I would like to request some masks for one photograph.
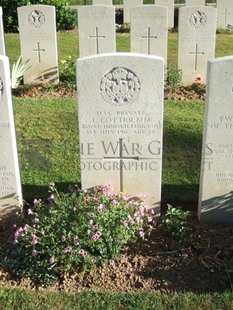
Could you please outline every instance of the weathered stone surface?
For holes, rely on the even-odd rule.
[[[77,61],[77,82],[79,117],[79,129],[82,187],[87,188],[99,185],[111,184],[116,192],[120,191],[135,196],[148,194],[147,203],[150,207],[154,207],[159,214],[160,210],[161,188],[162,148],[163,108],[163,81],[164,63],[162,58],[140,54],[128,53],[113,53],[84,58]]]
[[[2,7],[0,7],[0,55],[5,55],[5,43],[4,36],[3,21],[3,14]]]
[[[208,59],[214,58],[215,52],[216,30],[216,10],[217,9],[205,6],[186,6],[179,9],[179,20],[178,43],[178,67],[182,72],[182,81],[184,85],[188,85],[194,83],[197,77],[201,77],[203,83],[205,83],[206,77],[207,63]]]
[[[11,90],[11,86],[9,66],[9,59],[5,56],[0,56],[0,127],[0,143],[1,147],[0,158],[0,216],[8,214],[22,206],[22,198],[18,159],[16,141],[14,122],[12,103]]]
[[[80,57],[82,57],[104,53],[116,52],[116,46],[115,23],[115,8],[111,6],[83,6],[78,9],[79,42]]]
[[[233,159],[233,145],[232,141],[233,119],[232,105],[233,101],[233,56],[228,57],[218,58],[208,62],[208,68],[207,91],[203,143],[200,186],[199,199],[199,217],[201,221],[206,222],[222,223],[233,224],[233,167],[232,163]]]
[[[142,53],[150,55],[156,55],[164,58],[165,65],[167,61],[167,43],[168,25],[168,21],[167,17],[168,13],[168,9],[165,7],[146,5],[134,8],[131,11],[131,52],[135,52]]]
[[[29,61],[30,68],[24,73],[24,84],[35,83],[33,84],[42,83],[58,83],[58,62],[57,47],[56,26],[55,7],[44,5],[29,5],[18,8],[18,15],[20,38],[21,52],[23,61]]]

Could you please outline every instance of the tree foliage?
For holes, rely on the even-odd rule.
[[[3,16],[4,28],[5,32],[18,32],[18,24],[17,7],[36,4],[50,5],[55,6],[56,10],[56,22],[57,30],[67,30],[75,28],[77,24],[77,12],[68,8],[66,0],[29,0],[31,1],[25,0],[1,0],[0,4],[3,10]]]

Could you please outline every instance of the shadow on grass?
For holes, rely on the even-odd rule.
[[[184,210],[187,211],[191,211],[196,213],[198,209],[198,196],[199,184],[164,184],[162,187],[161,209],[162,214],[164,214],[167,208],[167,205],[170,204],[174,206],[175,207],[180,207]]]
[[[23,184],[22,186],[23,198],[28,204],[32,204],[34,199],[46,199],[49,195],[48,189],[49,190],[48,186],[35,185]],[[56,188],[57,188],[59,192],[63,192],[67,194],[70,183],[70,182],[60,182],[56,183]],[[77,182],[76,185],[81,188],[81,183]]]

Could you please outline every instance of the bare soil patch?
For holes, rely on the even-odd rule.
[[[179,245],[168,235],[161,230],[157,222],[149,238],[141,241],[135,245],[129,245],[125,250],[126,259],[122,261],[114,266],[107,266],[83,273],[75,273],[69,277],[60,279],[58,282],[47,288],[53,290],[63,290],[77,292],[88,289],[101,290],[124,291],[140,291],[147,290],[152,291],[169,292],[188,291],[198,293],[217,292],[221,292],[232,289],[233,281],[233,227],[224,225],[200,224],[196,218],[193,218],[190,223],[192,227],[191,244],[185,245]],[[43,289],[43,285],[37,286],[31,279],[15,279],[10,273],[0,269],[0,285],[15,286]],[[6,227],[1,226],[0,233],[1,241],[4,234]]]
[[[75,86],[66,87],[61,84],[50,86],[39,85],[33,86],[34,85],[20,86],[15,91],[14,89],[13,95],[17,97],[24,98],[73,98],[77,97],[77,92]],[[172,90],[168,87],[165,88],[164,95],[165,99],[182,101],[187,100],[205,100],[205,86],[201,84],[193,84],[193,85],[185,87],[182,86],[178,87],[174,90]]]

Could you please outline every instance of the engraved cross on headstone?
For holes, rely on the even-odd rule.
[[[123,192],[123,186],[124,188],[123,179],[123,161],[126,160],[139,160],[139,158],[138,156],[134,156],[130,157],[130,156],[127,157],[123,156],[123,138],[119,138],[118,142],[119,148],[119,156],[105,157],[104,155],[103,159],[106,160],[106,159],[111,160],[119,160],[120,167],[119,172],[120,170],[120,192]]]
[[[196,44],[196,48],[195,52],[189,52],[189,55],[194,55],[195,57],[195,62],[194,66],[195,70],[197,70],[198,62],[198,55],[202,55],[206,54],[203,52],[199,52],[198,49],[198,44]]]
[[[148,27],[147,32],[147,36],[141,36],[141,39],[147,39],[148,49],[148,55],[150,55],[151,43],[151,39],[155,39],[158,37],[156,36],[152,36],[151,33],[151,29],[152,28]]]
[[[38,52],[38,60],[40,64],[41,62],[41,52],[45,52],[45,49],[41,49],[40,46],[40,42],[37,42],[37,49],[33,49],[33,52]]]
[[[97,26],[95,30],[95,35],[91,36],[88,37],[91,38],[95,38],[96,40],[96,53],[99,54],[99,38],[101,38],[105,39],[105,36],[103,36],[99,35],[98,28]]]
[[[222,15],[225,15],[225,26],[227,23],[227,15],[231,15],[231,13],[228,13],[228,11],[226,7],[224,14],[223,12]]]

